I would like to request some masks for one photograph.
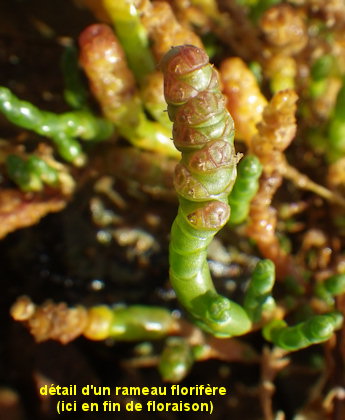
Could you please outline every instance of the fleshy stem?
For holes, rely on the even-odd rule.
[[[167,382],[180,382],[187,375],[195,361],[192,348],[185,338],[181,337],[171,337],[166,340],[165,346],[160,358],[158,369],[163,380]]]
[[[167,309],[158,307],[152,307],[141,305],[135,305],[131,306],[116,306],[112,308],[105,306],[97,306],[88,310],[89,321],[83,333],[84,336],[92,340],[102,340],[109,337],[125,341],[158,339],[166,336],[173,327],[174,321],[170,313]]]
[[[258,158],[254,155],[246,155],[240,162],[237,168],[237,177],[233,188],[229,196],[229,203],[231,211],[229,222],[230,225],[236,225],[245,221],[248,217],[250,206],[250,202],[258,190],[259,186],[259,178],[262,172],[262,166]]]
[[[307,347],[311,345],[327,341],[337,329],[341,327],[343,320],[343,316],[337,312],[313,316],[309,319],[294,326],[287,326],[286,322],[282,320],[276,320],[271,322],[264,327],[263,332],[264,337],[278,346],[286,350],[293,351]]]
[[[134,74],[137,81],[141,84],[144,80],[147,74],[151,73],[155,68],[154,61],[150,50],[146,31],[140,20],[139,15],[133,0],[103,0],[103,5],[110,17],[114,26],[116,33],[125,52],[130,68]]]
[[[165,94],[170,119],[174,122],[173,129],[174,144],[182,153],[182,159],[175,169],[175,187],[179,197],[180,206],[171,231],[170,254],[170,279],[179,300],[202,329],[218,337],[226,337],[244,334],[251,329],[251,322],[243,308],[236,303],[217,293],[213,284],[206,258],[207,248],[214,236],[228,221],[230,214],[228,203],[228,196],[235,182],[237,158],[234,150],[233,141],[234,132],[232,119],[225,106],[225,100],[220,91],[218,75],[215,69],[209,64],[209,60],[204,50],[191,45],[182,45],[171,49],[162,60]]]
[[[89,79],[91,90],[101,105],[103,113],[108,120],[115,124],[120,134],[135,146],[171,156],[180,156],[170,140],[171,131],[157,122],[149,120],[146,116],[135,85],[134,77],[127,64],[122,46],[109,26],[102,24],[95,24],[86,28],[79,37],[80,53],[80,62]]]
[[[275,267],[272,261],[268,260],[260,260],[257,264],[253,272],[250,283],[245,295],[244,304],[244,308],[253,322],[259,322],[265,314],[272,312],[276,306],[275,301],[271,295],[275,280]]]
[[[59,153],[66,161],[71,162],[77,166],[82,166],[85,162],[85,156],[82,151],[81,144],[75,139],[78,137],[84,140],[88,140],[97,141],[107,139],[111,134],[113,130],[112,124],[104,119],[98,118],[86,111],[79,111],[67,112],[59,115],[48,111],[43,111],[26,101],[21,100],[14,95],[8,88],[0,87],[0,111],[5,115],[8,120],[17,125],[35,132],[43,136],[50,138],[56,147]]]
[[[47,163],[46,161],[32,154],[26,161],[17,155],[9,155],[6,160],[6,167],[9,177],[24,191],[41,191],[44,183],[55,188],[58,184],[59,180],[58,171]]]

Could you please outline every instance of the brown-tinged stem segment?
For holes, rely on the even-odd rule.
[[[88,27],[83,31],[79,38],[80,52],[80,62],[89,79],[91,90],[99,102],[105,116],[115,124],[120,134],[131,142],[136,147],[151,150],[171,156],[177,157],[179,156],[170,139],[170,131],[157,122],[148,120],[143,110],[141,100],[136,89],[135,79],[128,67],[122,47],[109,26],[102,24],[96,24]]]
[[[251,323],[248,316],[242,307],[217,293],[213,284],[206,258],[207,248],[214,236],[228,221],[230,213],[228,202],[228,196],[233,186],[236,176],[237,157],[233,145],[233,121],[225,106],[225,100],[220,91],[217,71],[209,64],[208,57],[204,50],[191,45],[182,45],[171,49],[164,58],[161,66],[163,70],[165,97],[168,104],[168,114],[173,123],[173,136],[175,145],[182,153],[182,159],[175,170],[175,187],[179,197],[180,204],[178,214],[172,226],[170,248],[170,279],[179,300],[202,329],[216,336],[225,337],[244,334],[250,329]]]

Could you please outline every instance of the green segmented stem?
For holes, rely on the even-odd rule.
[[[229,196],[229,204],[231,209],[231,213],[229,223],[232,225],[236,225],[245,221],[248,217],[250,202],[258,190],[259,184],[259,178],[262,172],[262,166],[258,158],[254,155],[246,155],[240,162],[237,168],[237,177],[233,188]]]
[[[263,260],[258,262],[253,272],[250,284],[245,295],[244,304],[244,308],[253,322],[259,322],[261,319],[264,313],[270,312],[274,310],[276,306],[275,301],[271,294],[275,281],[275,268],[274,263],[270,260]]]
[[[33,173],[37,174],[44,183],[51,186],[56,186],[58,182],[58,171],[51,166],[44,160],[32,154],[28,159],[27,163],[28,165],[29,171],[33,172]]]
[[[113,309],[113,321],[110,327],[109,336],[112,337],[123,340],[147,340],[160,338],[166,335],[172,323],[171,313],[163,308],[142,306],[138,305],[134,305],[129,307],[119,307]]]
[[[6,160],[6,168],[9,178],[13,181],[19,186],[21,190],[26,191],[38,191],[43,188],[43,184],[39,176],[31,171],[29,169],[26,161],[15,155],[9,155]]]
[[[327,302],[328,304],[333,305],[334,303],[334,297],[345,293],[345,274],[344,273],[338,274],[328,277],[323,283],[317,284],[315,291],[316,295]]]
[[[118,306],[111,308],[104,306],[98,306],[94,307],[89,310],[90,318],[93,319],[93,325],[84,331],[84,335],[88,338],[94,340],[102,340],[106,338],[112,338],[125,341],[134,341],[158,339],[164,337],[171,331],[174,321],[169,311],[163,308],[137,305],[131,306]]]
[[[343,321],[343,316],[339,313],[336,312],[322,315],[316,315],[307,320],[296,325],[289,327],[285,321],[281,320],[274,321],[266,325],[263,330],[263,335],[268,341],[272,341],[276,345],[286,350],[293,351],[298,350],[314,344],[325,342],[331,337],[335,330],[340,328]]]
[[[87,92],[82,82],[81,76],[81,72],[78,63],[78,53],[77,49],[74,45],[70,45],[65,48],[61,61],[61,66],[65,84],[64,91],[64,96],[66,103],[70,106],[75,109],[83,109],[87,108]]]
[[[61,156],[67,161],[79,166],[83,164],[85,159],[81,146],[75,137],[78,137],[84,140],[102,140],[107,138],[111,135],[113,128],[111,123],[103,119],[95,117],[87,111],[79,111],[67,112],[59,115],[48,111],[43,111],[26,101],[21,100],[14,95],[8,88],[0,87],[0,110],[6,117],[11,122],[22,127],[33,131],[52,140]]]
[[[111,18],[117,35],[125,52],[130,68],[133,72],[137,81],[142,84],[147,74],[153,71],[155,67],[154,61],[150,49],[146,30],[140,20],[139,14],[136,8],[133,0],[103,0],[103,5]]]
[[[192,349],[185,339],[180,337],[171,337],[166,340],[165,347],[160,358],[158,369],[162,377],[163,381],[175,383],[179,382],[187,376],[194,362],[193,352]]]
[[[234,150],[233,142],[234,132],[232,119],[225,106],[225,100],[220,91],[217,72],[210,64],[205,51],[194,46],[186,45],[172,48],[162,60],[165,97],[168,104],[168,114],[173,123],[173,136],[175,145],[182,153],[182,160],[176,167],[174,183],[179,199],[179,210],[171,231],[170,254],[170,280],[179,300],[192,316],[200,327],[216,336],[225,337],[243,334],[250,329],[251,323],[246,313],[241,306],[218,294],[213,284],[206,258],[207,248],[214,236],[228,221],[230,214],[228,196],[235,181],[237,157]]]
[[[34,155],[30,156],[27,161],[16,155],[9,155],[6,160],[6,169],[9,176],[23,191],[38,191],[43,189],[43,185],[44,183],[51,186],[57,186],[58,182],[58,172],[42,159]]]
[[[170,156],[179,156],[178,152],[171,142],[171,131],[155,121],[149,120],[143,109],[143,105],[136,91],[135,80],[127,65],[122,47],[109,26],[102,24],[95,24],[87,27],[81,34],[79,38],[80,52],[80,62],[89,79],[91,90],[99,102],[103,112],[108,120],[114,123],[119,133],[135,146],[143,149],[150,150]]]

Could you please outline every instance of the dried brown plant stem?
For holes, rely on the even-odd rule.
[[[300,172],[294,167],[285,161],[285,163],[282,169],[283,176],[293,182],[295,186],[299,188],[311,191],[323,198],[338,205],[345,206],[345,199],[340,195],[334,191],[332,191],[325,187],[312,181],[310,178]]]
[[[61,211],[67,204],[69,197],[64,195],[60,192],[47,189],[39,193],[23,192],[16,189],[3,189],[0,193],[0,239],[5,237],[8,234],[22,228],[34,225],[40,221],[40,219],[48,214]]]
[[[290,360],[286,358],[286,351],[279,348],[273,348],[271,351],[268,347],[264,347],[262,354],[261,363],[261,371],[260,396],[260,400],[262,409],[264,416],[264,420],[275,420],[272,404],[272,396],[274,395],[275,389],[274,380],[277,374],[289,364]],[[284,418],[283,413],[279,413],[279,418],[283,420]]]
[[[87,309],[79,305],[73,308],[69,308],[66,303],[62,303],[56,304],[51,301],[46,301],[42,306],[37,306],[26,296],[21,296],[11,308],[11,315],[15,320],[25,322],[37,342],[45,341],[51,339],[61,342],[62,344],[66,344],[81,335],[86,327],[88,322],[88,314]]]

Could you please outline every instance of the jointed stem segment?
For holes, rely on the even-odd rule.
[[[112,124],[104,119],[98,118],[86,111],[74,111],[61,114],[57,114],[39,109],[30,103],[19,99],[8,89],[4,87],[0,87],[0,110],[6,117],[11,122],[22,127],[33,131],[43,136],[50,138],[63,158],[77,166],[84,164],[85,158],[80,144],[75,138],[80,138],[84,140],[102,140],[108,138],[111,134],[113,130]]]
[[[257,192],[259,187],[259,180],[262,170],[262,166],[258,158],[254,155],[246,155],[240,162],[237,168],[237,177],[233,188],[229,196],[229,205],[231,209],[231,213],[229,223],[232,225],[236,225],[245,221],[248,216],[250,203]]]
[[[316,315],[307,320],[296,325],[288,327],[285,321],[281,320],[273,321],[265,326],[263,330],[263,334],[266,339],[273,342],[276,345],[286,350],[295,351],[312,345],[326,341],[331,337],[335,330],[340,328],[343,321],[343,316],[339,313],[336,312],[323,315]]]
[[[169,117],[174,122],[173,133],[175,146],[182,152],[182,159],[175,172],[175,187],[179,197],[180,207],[171,232],[170,259],[170,278],[178,298],[195,320],[200,327],[216,336],[225,337],[244,334],[250,329],[251,323],[244,309],[239,305],[218,294],[213,285],[206,259],[207,248],[214,236],[228,221],[230,214],[228,195],[232,188],[236,177],[236,169],[237,157],[234,150],[233,141],[234,132],[232,119],[225,107],[225,101],[219,90],[218,74],[209,63],[207,55],[202,49],[189,45],[172,48],[163,59],[162,66],[165,78],[164,85]]]

